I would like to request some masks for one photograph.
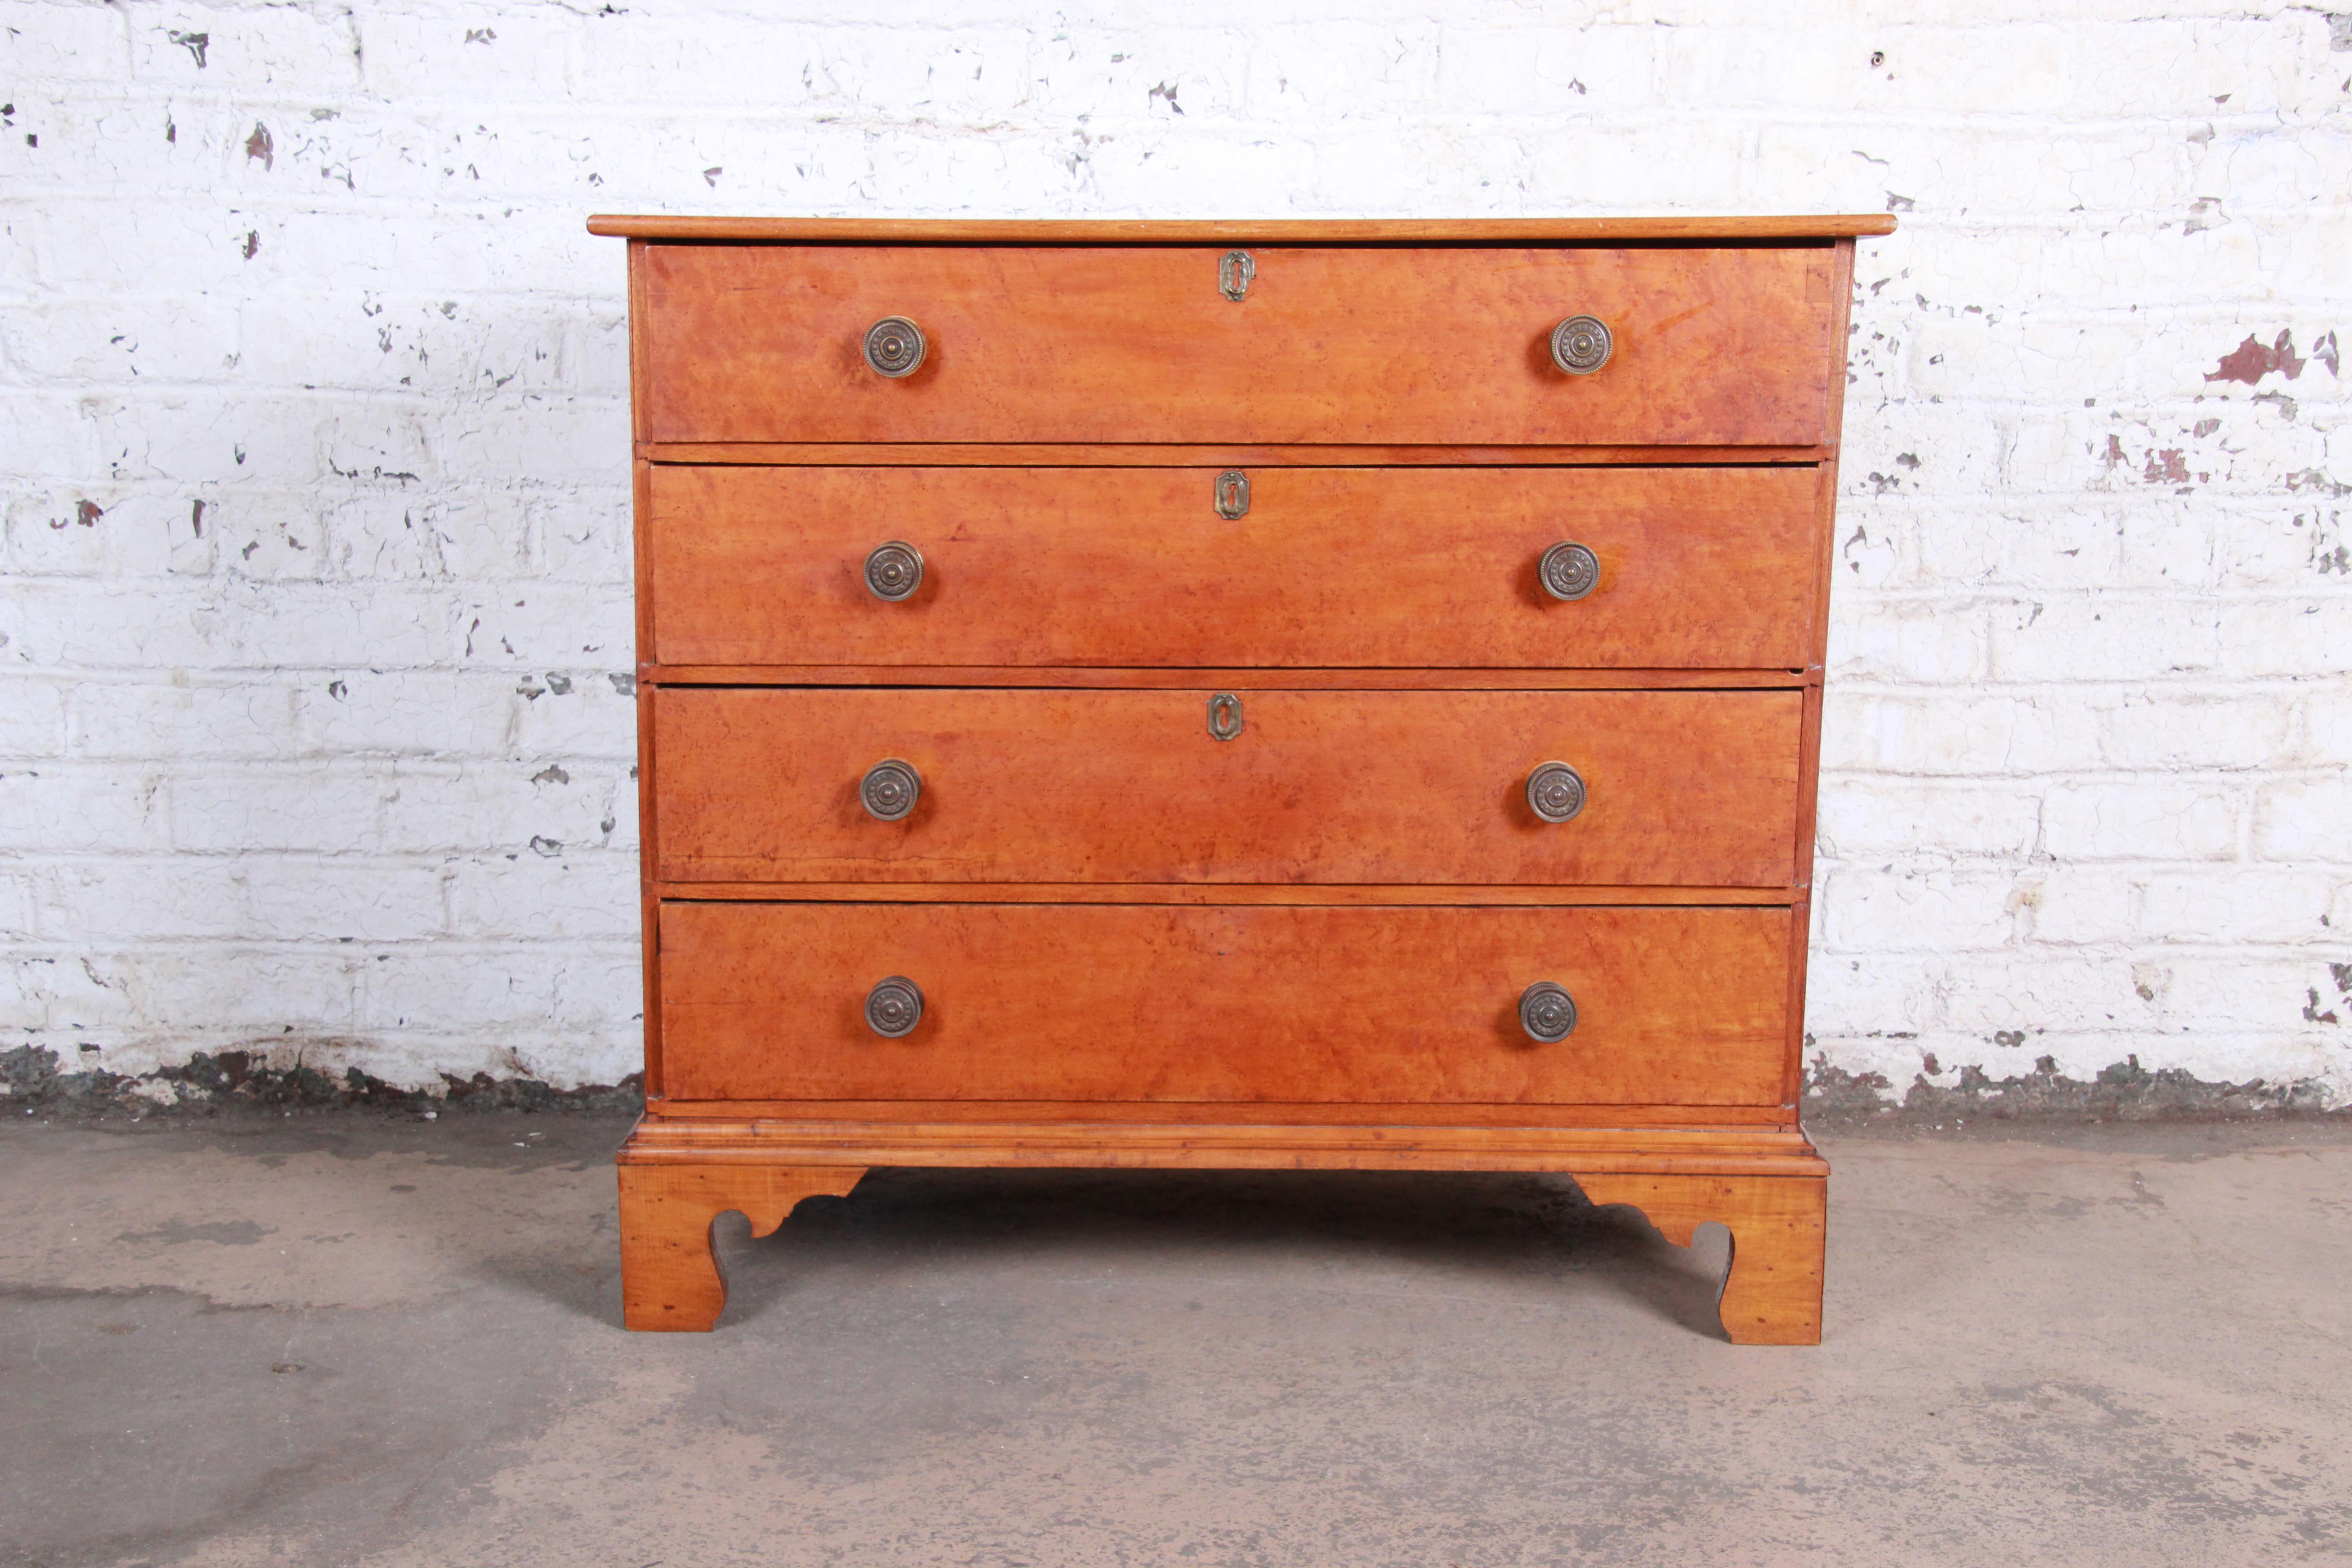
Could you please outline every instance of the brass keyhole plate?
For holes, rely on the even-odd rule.
[[[1254,258],[1246,250],[1234,250],[1224,254],[1219,261],[1218,275],[1220,291],[1228,301],[1239,303],[1244,301],[1256,271]]]
[[[1241,698],[1233,693],[1217,693],[1210,699],[1207,707],[1208,731],[1213,739],[1221,742],[1229,742],[1238,738],[1243,731],[1244,722]]]

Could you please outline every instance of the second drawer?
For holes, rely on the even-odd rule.
[[[671,882],[1162,882],[1786,887],[1793,874],[1802,698],[1797,691],[1423,691],[668,689],[654,697],[656,875]],[[1529,780],[1548,763],[1564,764],[1572,779],[1551,773],[1530,797]]]
[[[1822,472],[1813,468],[1145,468],[655,467],[648,473],[645,519],[654,658],[680,666],[804,665],[1796,668],[1812,649]]]

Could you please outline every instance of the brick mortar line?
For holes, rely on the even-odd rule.
[[[169,845],[125,845],[121,847],[0,852],[0,862],[26,871],[253,865],[272,872],[288,868],[362,868],[392,876],[404,872],[461,875],[471,868],[499,869],[496,862],[531,858],[524,864],[592,868],[603,862],[635,862],[639,851],[637,843],[606,843],[585,839],[570,841],[560,854],[547,855],[530,850],[527,844],[510,839],[470,844],[457,839],[433,847],[335,850],[257,847],[247,849],[176,848]]]
[[[380,951],[415,952],[468,946],[485,951],[537,951],[549,946],[593,951],[599,955],[633,960],[639,955],[635,932],[606,937],[541,937],[458,933],[346,941],[334,937],[308,938],[192,936],[178,937],[132,936],[111,939],[94,948],[87,942],[30,937],[0,939],[0,953],[10,957],[79,959],[84,956],[134,956],[140,953],[179,954],[193,947],[230,947],[296,956],[333,951],[347,953],[354,963],[373,962],[371,955]],[[633,925],[639,913],[634,899],[624,912]]]
[[[2296,604],[2343,598],[2352,592],[2352,577],[2339,577],[2318,587],[2302,590],[2227,586],[2200,583],[2185,583],[2174,589],[2147,586],[2057,585],[2020,594],[2002,584],[1958,594],[1923,589],[1891,589],[1844,585],[1847,596],[1864,599],[1879,607],[1925,607],[1946,611],[2007,608],[2086,601],[2124,608],[2176,607],[2185,599],[2201,605]]]
[[[1209,103],[1175,114],[1144,109],[1025,109],[1023,102],[1034,89],[1055,90],[1053,71],[1015,69],[1025,99],[991,106],[959,107],[953,92],[896,108],[862,87],[807,95],[784,106],[752,90],[665,97],[652,72],[591,66],[555,89],[512,78],[495,106],[499,131],[516,126],[577,141],[586,114],[600,127],[688,126],[707,118],[760,132],[815,128],[860,137],[876,128],[972,140],[1124,135],[1149,129],[1172,139],[1202,143],[1270,131],[1303,137],[1328,128],[1402,131],[1399,111],[1414,111],[1411,130],[1497,128],[1502,135],[1543,133],[1557,127],[1557,114],[1538,105],[1486,110],[1453,106],[1465,82],[1406,89],[1360,110],[1322,114],[1280,108],[1243,85],[1237,100]],[[2112,100],[2081,109],[2069,90],[2032,106],[1910,105],[1834,107],[1678,91],[1654,81],[1644,101],[1602,104],[1589,111],[1591,123],[1612,130],[1687,129],[1695,113],[1753,129],[1925,132],[1991,129],[1997,140],[2046,143],[2053,123],[2090,141],[2212,127],[2216,139],[2287,135],[2326,128],[2345,116],[2345,105],[2328,100],[2330,68],[2307,68],[2307,79],[2290,79],[2272,108],[2136,110]],[[323,81],[319,91],[296,94],[268,82],[217,86],[207,80],[164,81],[133,68],[114,75],[47,77],[40,96],[17,95],[20,101],[66,114],[89,107],[189,109],[240,118],[251,114],[287,116],[289,132],[326,124],[368,138],[393,127],[487,126],[482,86],[427,89],[373,84],[365,77]],[[2290,53],[2309,30],[2248,21],[2245,32],[2267,32]],[[1067,101],[1134,100],[1135,89],[1069,89]],[[935,24],[908,24],[930,48],[958,30]],[[2152,19],[2085,24],[2079,31],[2106,33]],[[331,99],[339,110],[334,120],[316,122],[307,116]],[[838,29],[858,37],[889,29],[860,23]],[[1223,28],[1246,43],[1262,29]]]
[[[1906,771],[1841,769],[1822,772],[1823,786],[1860,784],[1894,778],[1915,780],[1932,786],[1956,781],[1973,793],[1995,788],[1993,781],[2005,781],[2012,789],[2075,784],[2139,784],[2178,781],[2193,784],[2266,784],[2288,782],[2339,782],[2352,770],[2352,757],[2343,762],[2261,765],[2231,770],[2211,763],[2178,767],[2162,764],[2117,764],[2106,769],[2081,768],[1980,774],[1933,774]]]
[[[2303,854],[2279,858],[2242,858],[2238,856],[2160,858],[2149,855],[2053,854],[2025,851],[1951,851],[1952,859],[1924,863],[1900,850],[1822,852],[1814,890],[1818,897],[1827,886],[1850,877],[1878,881],[1890,877],[1904,881],[1937,879],[1979,882],[2000,880],[2072,879],[2078,873],[2114,878],[2188,876],[2216,881],[2273,879],[2283,876],[2307,874],[2314,879],[2338,882],[2352,877],[2352,858],[2317,861]],[[2352,928],[2347,928],[2346,941],[2352,943]],[[135,858],[127,851],[120,858]]]

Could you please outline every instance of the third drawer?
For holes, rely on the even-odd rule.
[[[1812,657],[1824,471],[1811,466],[1730,468],[1139,468],[663,467],[649,470],[646,518],[653,658],[675,666],[1249,666],[1792,668]]]
[[[1622,885],[1780,888],[1794,876],[1803,699],[1799,691],[1190,690],[663,688],[654,698],[656,876],[670,882],[1265,883]],[[1566,820],[1547,819],[1528,784],[1549,763],[1560,766],[1536,793]]]

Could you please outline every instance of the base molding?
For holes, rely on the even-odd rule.
[[[649,1111],[617,1156],[623,1166],[662,1163],[1235,1169],[1391,1169],[1826,1176],[1829,1168],[1801,1131],[1748,1127],[1623,1128],[1346,1123],[1266,1124],[1114,1121],[921,1121],[671,1118]]]
[[[772,1234],[803,1197],[847,1194],[870,1166],[1542,1172],[1571,1176],[1593,1204],[1639,1207],[1673,1244],[1688,1247],[1698,1224],[1719,1221],[1732,1232],[1732,1258],[1720,1304],[1724,1330],[1734,1343],[1819,1343],[1828,1166],[1801,1131],[1744,1127],[1655,1129],[1341,1125],[1222,1125],[1136,1122],[884,1122],[869,1121],[667,1119],[648,1113],[617,1154],[625,1322],[630,1329],[709,1331],[723,1309],[727,1290],[709,1241],[712,1221],[730,1210],[746,1213],[755,1236]]]

